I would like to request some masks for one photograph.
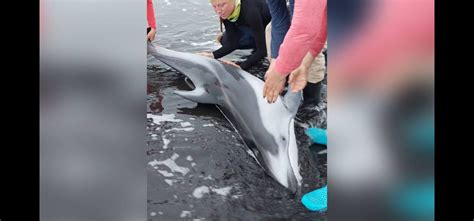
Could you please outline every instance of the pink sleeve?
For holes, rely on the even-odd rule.
[[[352,76],[359,79],[363,74],[366,78],[371,74],[379,74],[394,67],[394,65],[403,60],[409,59],[409,55],[430,54],[434,53],[434,0],[401,1],[393,0],[375,1],[370,16],[363,25],[357,28],[358,31],[351,35],[350,39],[343,43],[348,46],[343,46],[334,53],[330,69],[347,77]]]
[[[148,27],[150,27],[156,30],[156,24],[154,11],[153,4],[152,0],[147,0],[147,17]]]
[[[311,48],[310,49],[310,53],[315,57],[321,52],[324,47],[326,43],[327,37],[327,8],[325,5],[323,14],[324,13],[322,21],[320,30],[316,38],[315,37]]]
[[[280,48],[279,55],[276,60],[275,67],[276,71],[287,75],[298,67],[309,50],[314,56],[318,54],[324,46],[326,40],[327,26],[327,9],[326,11],[327,0],[296,0],[292,22],[289,30]]]

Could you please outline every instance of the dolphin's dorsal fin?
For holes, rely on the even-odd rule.
[[[217,104],[217,101],[215,97],[210,95],[203,87],[198,87],[191,91],[186,91],[176,90],[174,93],[184,98],[198,103],[213,104]]]
[[[300,91],[295,93],[291,92],[291,90],[290,86],[288,86],[288,90],[282,99],[282,101],[284,105],[287,109],[293,116],[296,115],[297,112],[302,100],[302,92]]]

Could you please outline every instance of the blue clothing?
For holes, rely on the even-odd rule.
[[[240,26],[239,28],[238,26],[239,44],[237,49],[244,49],[242,50],[249,49],[256,49],[256,46],[254,36],[252,30],[248,27],[244,26]],[[224,32],[221,40],[221,44],[228,44],[226,43],[230,41],[228,34],[225,32]]]
[[[271,34],[271,58],[277,58],[279,53],[279,49],[284,39],[284,38],[290,27],[293,12],[294,8],[294,0],[289,0],[289,8],[288,8],[285,0],[266,0],[269,8],[272,19],[271,22],[272,29]]]

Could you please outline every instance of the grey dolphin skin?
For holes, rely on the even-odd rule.
[[[252,150],[259,164],[264,168],[267,173],[281,184],[293,192],[300,190],[302,178],[299,171],[298,158],[298,152],[294,128],[294,117],[302,98],[301,92],[295,93],[288,91],[284,97],[280,96],[275,103],[269,105],[262,95],[264,82],[251,74],[235,67],[221,63],[217,60],[194,54],[179,52],[155,46],[148,41],[147,49],[150,54],[160,61],[188,77],[195,84],[195,89],[191,91],[175,91],[176,94],[184,98],[198,103],[215,104],[238,132],[247,147]]]

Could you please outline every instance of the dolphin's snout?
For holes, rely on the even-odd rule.
[[[292,173],[290,174],[288,174],[288,189],[292,191],[291,192],[295,193],[296,192],[300,189],[300,185],[299,185],[295,175]]]

